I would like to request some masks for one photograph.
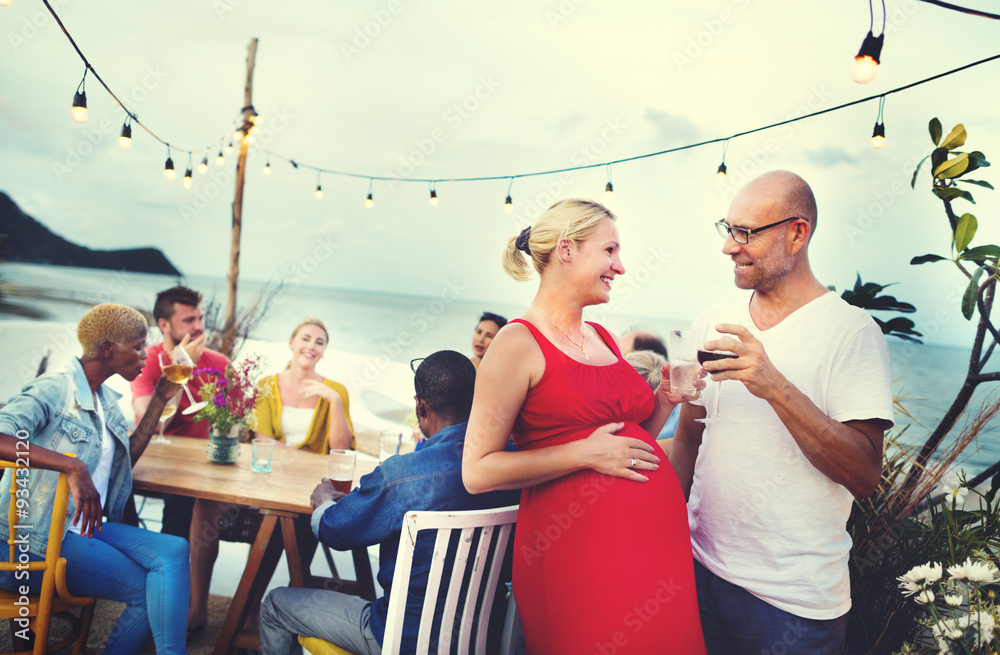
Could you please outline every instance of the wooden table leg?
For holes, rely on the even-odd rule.
[[[252,546],[244,572],[231,603],[217,641],[214,655],[228,655],[233,652],[237,634],[244,626],[247,618],[252,610],[257,610],[264,590],[277,566],[282,549],[281,532],[275,530],[278,518],[277,514],[262,511],[265,515],[256,538]]]

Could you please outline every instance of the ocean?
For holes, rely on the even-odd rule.
[[[294,279],[271,296],[266,315],[252,333],[253,338],[282,342],[287,341],[294,326],[309,315],[322,319],[330,330],[331,348],[362,355],[381,356],[403,363],[444,348],[471,353],[471,334],[482,312],[489,311],[513,318],[525,310],[522,306],[462,300],[445,286],[437,297],[419,297],[354,291],[295,284]],[[44,320],[76,322],[92,303],[119,302],[150,311],[156,293],[180,282],[203,293],[205,303],[225,304],[227,283],[224,278],[187,276],[182,280],[166,276],[42,265],[0,263],[0,277],[4,282],[41,289],[36,298],[6,297],[0,307],[0,319],[23,319],[22,309]],[[908,426],[903,441],[919,443],[933,430],[961,387],[968,365],[970,349],[928,344],[913,344],[889,338],[895,392],[916,422],[901,414],[896,417],[897,427]],[[667,322],[663,318],[617,314],[606,317],[599,308],[588,308],[587,319],[600,321],[618,335],[637,326],[663,334],[669,328],[686,325],[690,317]],[[961,465],[970,477],[1000,460],[999,421],[965,451]],[[237,306],[243,307],[272,285],[241,279]],[[996,384],[981,385],[969,408],[976,408],[1000,391]]]

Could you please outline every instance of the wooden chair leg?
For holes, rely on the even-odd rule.
[[[72,655],[80,655],[84,652],[88,640],[93,618],[95,613],[96,603],[92,603],[81,608],[80,621],[80,635],[73,647]]]

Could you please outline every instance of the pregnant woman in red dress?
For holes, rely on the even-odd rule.
[[[583,307],[609,302],[612,280],[623,273],[615,216],[599,203],[583,200],[562,200],[548,209],[535,225],[508,243],[503,268],[517,280],[530,277],[529,261],[542,279],[530,309],[499,331],[480,366],[464,453],[463,480],[472,493],[523,487],[514,546],[514,591],[529,655],[606,655],[668,653],[676,655],[703,655],[705,651],[699,618],[685,501],[675,474],[654,439],[675,404],[688,398],[671,392],[667,373],[655,395],[621,356],[615,339],[601,326],[581,320]],[[512,432],[519,452],[503,449]]]

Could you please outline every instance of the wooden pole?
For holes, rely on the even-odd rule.
[[[234,344],[236,340],[236,307],[239,267],[243,195],[248,141],[245,137],[240,140],[236,174],[235,194],[232,209],[232,231],[230,259],[228,277],[228,288],[222,346],[219,351],[231,358]],[[256,115],[252,105],[252,96],[253,76],[258,38],[252,38],[248,46],[244,105],[242,113],[244,136]]]

